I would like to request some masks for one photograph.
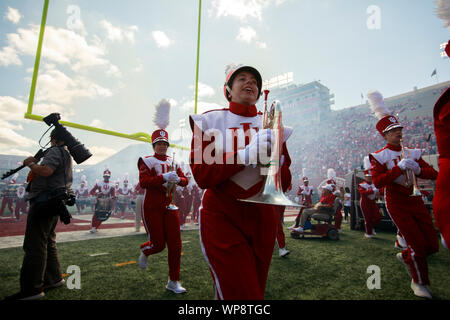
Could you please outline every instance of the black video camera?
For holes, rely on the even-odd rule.
[[[64,126],[59,123],[60,117],[60,113],[53,113],[43,118],[43,121],[49,126],[53,125],[55,128],[52,132],[52,137],[63,142],[68,147],[70,154],[77,164],[79,164],[83,162],[92,156],[89,150],[75,138],[71,134]]]

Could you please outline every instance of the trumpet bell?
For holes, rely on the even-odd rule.
[[[264,204],[281,206],[285,206],[300,207],[300,205],[292,201],[286,197],[282,191],[277,189],[273,180],[268,178],[262,191],[254,196],[246,199],[239,199],[240,201],[247,202]]]

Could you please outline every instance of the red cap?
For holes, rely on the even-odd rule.
[[[369,170],[364,170],[364,175],[367,176],[372,176],[371,173],[372,172],[368,169]]]
[[[111,174],[110,170],[106,169],[103,174],[103,176],[107,176],[110,177],[111,175]]]
[[[157,143],[155,142],[163,141],[169,144],[168,135],[168,134],[165,130],[161,129],[157,129],[159,130],[155,130],[152,134],[152,144]]]
[[[302,178],[303,182],[308,182],[309,181],[307,177],[304,177]]]
[[[376,127],[382,136],[388,131],[398,127],[403,128],[403,126],[399,123],[397,118],[393,115],[389,115],[382,118],[377,122]]]

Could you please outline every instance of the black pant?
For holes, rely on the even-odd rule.
[[[25,254],[22,265],[20,276],[20,284],[22,292],[34,291],[40,289],[44,286],[54,284],[62,279],[61,269],[56,246],[56,235],[55,230],[59,215],[52,213],[52,209],[41,210],[37,210],[35,205],[31,202],[28,214],[26,229],[23,247]]]
[[[348,219],[348,215],[350,212],[350,206],[344,206],[345,221],[349,220]]]

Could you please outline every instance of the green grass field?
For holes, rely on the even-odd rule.
[[[339,240],[335,242],[317,238],[293,239],[285,229],[287,247],[292,253],[285,258],[278,258],[278,246],[275,247],[268,279],[265,298],[271,300],[422,300],[414,296],[410,288],[410,280],[403,265],[398,262],[394,255],[400,250],[394,248],[394,232],[378,232],[377,239],[365,239],[362,231],[351,231],[345,224]],[[48,292],[43,299],[56,300],[212,300],[214,296],[211,276],[200,247],[198,231],[186,231],[181,233],[183,242],[181,268],[181,282],[189,292],[183,295],[176,295],[165,289],[168,275],[167,250],[150,257],[147,270],[141,270],[136,262],[139,255],[139,245],[146,240],[146,235],[141,235],[61,243],[57,244],[63,273],[69,265],[79,265],[81,272],[81,289],[69,289],[65,286]],[[0,249],[1,275],[0,299],[19,291],[19,273],[24,251],[20,248]],[[450,252],[441,246],[438,253],[429,258],[429,271],[432,289],[436,299],[450,300]],[[369,265],[377,265],[381,271],[380,289],[368,289],[366,281],[372,274],[366,273]],[[108,254],[93,256],[89,255],[107,253]]]

